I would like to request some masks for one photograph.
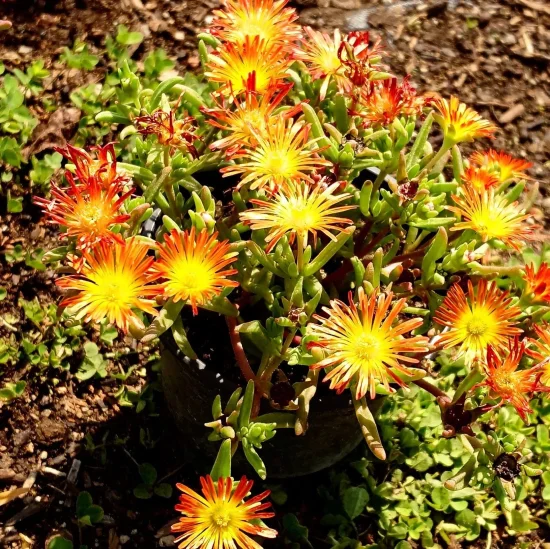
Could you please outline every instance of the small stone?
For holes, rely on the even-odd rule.
[[[119,539],[120,544],[123,545],[130,541],[130,537],[127,535],[121,535]]]
[[[39,456],[41,460],[46,460],[48,458],[48,454],[47,451],[42,451]]]
[[[175,546],[175,536],[171,535],[168,535],[161,538],[160,538],[159,542],[159,546],[162,547],[171,547]]]
[[[517,41],[515,37],[512,33],[506,33],[505,35],[501,37],[501,43],[505,45],[510,46],[516,44]]]
[[[32,442],[28,442],[28,443],[25,448],[25,453],[29,454],[33,454],[34,452],[34,445]]]
[[[22,446],[30,440],[31,434],[30,428],[26,430],[16,433],[13,437],[13,442],[16,447]]]
[[[64,439],[67,433],[67,427],[61,422],[46,418],[43,417],[36,428],[37,441],[44,443],[51,443],[60,441]]]
[[[173,35],[174,39],[180,41],[186,40],[185,39],[185,33],[182,31],[176,31]]]
[[[1,470],[0,468],[0,480],[5,481],[6,481],[10,480],[14,478],[16,474],[14,470],[12,469],[6,469],[2,468]]]
[[[18,50],[18,53],[25,55],[29,54],[33,52],[33,48],[29,47],[30,46],[21,45]]]

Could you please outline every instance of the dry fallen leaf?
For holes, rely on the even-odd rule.
[[[5,491],[0,493],[0,506],[4,505],[17,498],[27,494],[31,488],[16,488],[14,489]]]

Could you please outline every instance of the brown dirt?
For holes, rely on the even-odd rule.
[[[139,479],[135,462],[153,462],[166,482],[193,480],[196,473],[191,455],[174,446],[175,435],[159,394],[155,392],[155,416],[120,408],[114,395],[120,384],[111,379],[76,383],[68,373],[56,371],[37,372],[23,363],[0,374],[0,384],[15,379],[27,379],[27,391],[15,406],[0,406],[0,490],[22,485],[36,469],[41,469],[28,496],[0,508],[0,525],[13,525],[0,531],[0,546],[21,547],[20,532],[43,547],[47,534],[55,530],[69,530],[78,546],[79,531],[75,523],[74,503],[77,492],[88,489],[107,515],[102,524],[81,530],[82,542],[103,549],[157,547],[161,538],[166,543],[175,495],[169,501],[156,497],[142,502],[131,494]],[[422,91],[435,90],[445,95],[455,93],[501,127],[494,145],[535,162],[531,174],[541,182],[543,209],[550,207],[550,191],[546,182],[550,149],[550,13],[544,0],[390,2],[347,0],[302,0],[294,4],[301,10],[302,23],[324,28],[370,29],[385,42],[392,69],[399,75],[409,74]],[[217,3],[210,0],[106,1],[77,0],[55,1],[7,0],[0,4],[1,16],[13,20],[13,29],[0,35],[0,57],[10,67],[22,67],[35,58],[56,59],[64,46],[71,46],[77,36],[101,48],[107,33],[113,34],[117,24],[123,24],[146,35],[141,51],[163,46],[181,69],[198,67],[194,35],[207,24],[210,11]],[[0,314],[15,314],[19,336],[32,328],[15,305],[22,294],[27,300],[37,295],[44,305],[58,300],[50,272],[35,274],[29,268],[9,266],[0,252],[0,285],[8,288],[8,298],[0,304]],[[0,219],[0,251],[22,242],[25,248],[49,247],[50,233],[27,208],[24,214]],[[75,84],[68,73],[52,80],[49,91],[61,104],[68,103],[68,93]],[[136,353],[129,341],[122,341],[116,350],[125,356],[124,368],[147,357]],[[78,459],[82,464],[75,482],[67,482],[66,477],[43,471],[43,465],[67,475]],[[134,373],[125,384],[138,392],[147,380]],[[140,432],[151,434],[156,443],[140,443]],[[99,448],[86,447],[87,434]],[[0,326],[0,336],[6,335],[6,329]],[[155,382],[155,373],[149,375],[149,382]]]

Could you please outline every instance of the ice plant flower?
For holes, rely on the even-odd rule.
[[[368,124],[374,124],[389,125],[397,118],[401,116],[408,116],[417,115],[421,113],[424,103],[422,97],[417,97],[415,88],[411,86],[407,76],[399,85],[396,78],[374,82],[369,86],[365,86],[362,91],[361,98],[361,108],[358,113],[365,119]]]
[[[527,349],[526,353],[533,358],[540,361],[539,367],[541,370],[540,382],[546,391],[550,390],[550,325],[545,322],[542,326],[534,325],[533,327],[538,339],[529,338],[528,340],[530,344],[534,346]]]
[[[484,358],[489,345],[496,349],[505,348],[508,338],[521,334],[522,330],[516,327],[515,319],[521,312],[520,308],[512,304],[512,299],[507,292],[501,292],[495,282],[489,282],[481,278],[475,291],[471,280],[468,280],[468,290],[466,294],[458,283],[453,285],[449,290],[443,302],[436,312],[434,321],[450,329],[441,334],[439,342],[446,349],[458,346],[459,355],[464,355],[469,360],[479,360]]]
[[[166,111],[162,109],[158,109],[151,114],[135,118],[135,124],[140,134],[145,135],[156,135],[159,143],[172,149],[185,149],[195,157],[199,156],[193,142],[199,138],[194,132],[196,128],[194,117],[188,116],[176,120],[174,110]]]
[[[130,176],[123,171],[118,170],[114,143],[109,143],[103,147],[99,146],[91,147],[89,152],[85,150],[69,144],[63,148],[55,148],[61,154],[75,166],[75,174],[80,184],[86,184],[90,178],[95,177],[104,189],[108,189],[112,185],[119,185],[127,186],[131,180]]]
[[[175,229],[165,236],[164,243],[158,245],[159,257],[153,268],[163,280],[164,297],[172,298],[174,302],[185,301],[191,305],[194,314],[198,314],[198,306],[204,305],[214,297],[220,294],[225,287],[238,287],[238,282],[230,280],[227,277],[237,273],[237,269],[224,269],[234,261],[238,253],[229,251],[229,241],[218,242],[216,232],[210,236],[205,228],[197,234],[194,227],[189,231],[179,231]]]
[[[91,177],[85,184],[77,186],[69,172],[66,177],[70,185],[69,189],[63,189],[52,183],[51,189],[52,199],[35,198],[35,202],[41,206],[49,222],[54,223],[66,228],[66,232],[61,234],[61,237],[75,237],[77,248],[88,249],[100,242],[122,242],[121,236],[112,232],[113,227],[128,220],[130,216],[120,212],[123,202],[132,194],[133,188],[122,195],[122,187],[118,184],[113,183],[105,191],[97,177]]]
[[[455,96],[451,96],[449,100],[438,96],[432,99],[431,103],[439,112],[439,114],[434,114],[434,118],[442,128],[445,139],[449,145],[465,142],[484,137],[492,137],[497,128],[495,125],[484,119],[474,110],[463,103]]]
[[[271,45],[257,37],[252,38],[247,37],[243,44],[225,43],[211,54],[209,58],[208,70],[204,76],[210,81],[222,84],[221,91],[230,95],[237,95],[252,87],[259,93],[263,93],[271,87],[284,81],[287,76],[286,72],[293,61],[283,47],[275,44]]]
[[[305,37],[301,44],[300,50],[296,52],[296,56],[305,62],[313,80],[323,79],[319,94],[322,101],[325,97],[331,80],[335,81],[340,92],[349,92],[352,87],[352,83],[346,75],[346,68],[340,59],[339,52],[342,41],[342,37],[340,31],[336,29],[332,38],[329,34],[314,30],[310,27],[304,27]]]
[[[350,219],[339,217],[338,214],[356,208],[352,205],[335,205],[351,197],[348,193],[333,194],[340,184],[336,183],[324,189],[319,186],[312,186],[305,183],[290,186],[283,188],[268,201],[254,199],[249,201],[259,207],[239,214],[242,220],[251,225],[252,230],[268,229],[269,233],[265,240],[268,244],[267,251],[271,250],[283,235],[290,234],[290,243],[298,236],[299,246],[306,247],[308,236],[311,232],[315,243],[319,230],[334,241],[335,237],[331,231],[340,231],[343,225],[348,225],[352,223]]]
[[[360,87],[365,86],[369,81],[372,75],[380,77],[379,68],[382,51],[380,38],[371,46],[369,31],[353,31],[343,37],[338,49],[338,56],[341,62],[345,67],[345,74],[353,86]]]
[[[514,179],[532,179],[523,172],[532,167],[532,163],[522,159],[517,159],[506,153],[490,149],[491,150],[480,152],[475,152],[471,155],[470,160],[471,164],[477,166],[484,168],[495,175],[501,184]]]
[[[230,133],[210,145],[210,149],[227,149],[228,156],[245,145],[257,146],[257,142],[254,136],[257,134],[265,136],[267,127],[273,122],[274,112],[286,96],[292,86],[292,83],[284,83],[270,88],[260,95],[248,86],[244,93],[232,99],[232,105],[227,103],[223,96],[215,98],[217,102],[217,108],[206,108],[202,111],[210,117],[209,124]],[[296,113],[296,109],[288,109],[283,113],[278,116],[289,117]]]
[[[246,147],[232,158],[243,160],[241,163],[225,167],[220,170],[225,176],[236,175],[243,175],[238,187],[249,184],[251,189],[257,189],[267,187],[274,190],[282,186],[304,181],[312,183],[311,173],[331,164],[318,155],[319,149],[314,141],[310,141],[310,125],[288,121],[278,116],[273,125],[268,127],[265,135],[256,134],[257,147]]]
[[[525,286],[524,293],[532,302],[539,303],[550,303],[550,268],[547,263],[542,263],[538,269],[536,269],[534,264],[525,265]]]
[[[447,208],[465,219],[457,223],[449,229],[453,231],[471,229],[479,235],[483,242],[495,239],[516,250],[520,250],[526,240],[533,240],[536,226],[524,223],[530,216],[522,212],[517,202],[509,203],[505,195],[496,195],[493,187],[480,191],[469,185],[464,185],[459,190],[459,195],[451,195],[457,206],[447,206]]]
[[[172,527],[172,531],[182,533],[175,541],[180,549],[261,549],[260,545],[248,535],[274,538],[278,535],[276,531],[263,525],[259,520],[273,517],[274,513],[266,510],[272,505],[261,501],[270,495],[269,490],[245,500],[254,483],[243,476],[234,490],[232,478],[220,478],[216,482],[208,475],[200,478],[202,495],[178,482],[177,487],[182,493],[175,509],[184,515]]]
[[[486,378],[478,387],[488,386],[490,397],[500,399],[500,405],[509,404],[514,407],[524,422],[528,421],[528,414],[532,411],[529,404],[530,395],[539,389],[540,368],[518,369],[521,360],[525,351],[525,342],[520,343],[517,337],[510,341],[507,349],[501,351],[506,354],[503,360],[491,345],[488,346],[486,362],[484,366]]]
[[[269,44],[275,44],[289,47],[292,42],[301,35],[300,26],[294,22],[299,18],[295,9],[286,7],[288,0],[223,0],[223,10],[214,10],[214,19],[210,25],[211,33],[223,42],[229,42],[237,45],[245,43],[246,39],[257,37]]]
[[[125,242],[101,243],[91,252],[83,251],[84,262],[79,273],[60,278],[57,282],[58,287],[77,292],[62,301],[62,306],[71,307],[75,312],[77,318],[82,318],[88,322],[92,321],[98,323],[106,319],[126,333],[131,326],[142,327],[142,322],[134,311],[137,309],[153,315],[157,314],[154,298],[162,291],[158,285],[152,284],[158,277],[151,269],[155,259],[148,254],[149,246],[134,239]]]
[[[471,165],[465,169],[461,177],[462,183],[468,185],[480,193],[492,187],[498,186],[500,182],[498,176],[484,168]]]
[[[354,302],[350,291],[349,306],[339,300],[332,300],[329,307],[322,307],[327,316],[313,315],[321,323],[308,325],[308,334],[316,338],[314,345],[321,347],[327,354],[326,358],[311,366],[312,369],[331,368],[324,380],[330,382],[330,387],[340,393],[351,383],[355,383],[355,399],[361,399],[368,393],[374,399],[377,384],[383,384],[387,390],[391,390],[389,383],[394,382],[401,386],[405,386],[398,374],[411,374],[402,363],[417,363],[418,359],[402,354],[428,351],[427,338],[420,336],[406,338],[402,336],[419,327],[423,320],[419,318],[396,322],[407,303],[405,299],[400,299],[393,304],[393,292],[385,295],[376,291],[368,298],[360,287],[358,307]]]

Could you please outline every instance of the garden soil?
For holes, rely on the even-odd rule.
[[[0,383],[26,379],[28,388],[14,406],[0,405],[0,492],[14,486],[31,488],[26,495],[0,508],[0,548],[43,547],[50,532],[67,531],[78,542],[103,549],[168,547],[174,544],[170,529],[176,497],[139,500],[132,493],[139,482],[138,463],[153,462],[163,483],[196,482],[196,473],[204,473],[203,464],[188,452],[184,452],[153,382],[149,393],[153,395],[142,413],[121,406],[115,394],[121,383],[111,378],[78,383],[71,374],[51,369],[38,374],[30,365],[19,364],[0,373]],[[436,91],[444,95],[455,94],[500,127],[493,146],[534,162],[530,175],[542,184],[536,214],[542,224],[550,206],[548,175],[550,151],[550,4],[542,0],[407,1],[301,0],[294,5],[300,10],[302,23],[330,31],[336,27],[348,30],[367,30],[384,41],[391,69],[401,77],[407,73],[420,91]],[[146,35],[134,57],[141,58],[146,51],[162,46],[176,62],[180,71],[199,67],[195,35],[207,26],[216,3],[205,0],[110,0],[70,0],[62,1],[0,0],[0,19],[11,19],[14,28],[0,35],[0,58],[8,68],[23,68],[35,59],[44,59],[51,72],[46,91],[59,107],[55,118],[50,118],[39,101],[29,105],[42,122],[29,144],[31,153],[49,152],[74,133],[79,117],[68,97],[75,87],[101,80],[104,66],[83,74],[54,62],[77,37],[101,50],[107,34],[113,34],[119,23]],[[37,296],[44,306],[59,301],[51,270],[37,273],[26,267],[9,265],[3,256],[19,243],[26,249],[54,247],[55,235],[43,223],[29,196],[25,197],[23,213],[7,216],[4,202],[0,204],[0,285],[8,290],[7,298],[0,302],[0,316],[12,314],[12,329],[0,322],[0,337],[15,329],[17,337],[34,328],[16,305],[20,297],[29,300]],[[317,537],[316,486],[321,479],[317,476],[283,486],[289,493],[292,508],[310,528],[310,538],[315,548],[326,546]],[[81,490],[87,490],[106,513],[101,524],[79,529],[75,521],[75,499]],[[120,342],[114,352],[124,354],[122,368],[144,363],[150,356],[130,339]],[[124,384],[138,393],[148,379],[135,373]],[[493,535],[494,547],[509,547],[502,528]],[[361,542],[373,543],[373,533],[366,524]],[[532,539],[527,546],[538,547],[543,540]],[[284,547],[281,539],[268,547]],[[269,525],[282,529],[276,518]],[[83,356],[74,356],[76,366]]]

